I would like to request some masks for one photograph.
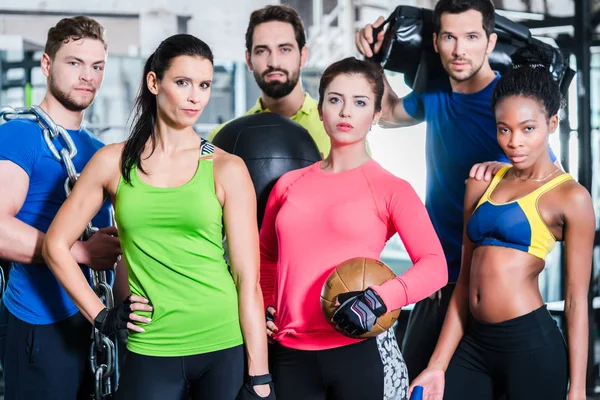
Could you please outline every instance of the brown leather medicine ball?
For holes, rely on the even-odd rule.
[[[366,289],[370,286],[379,285],[391,279],[395,278],[393,271],[384,263],[379,260],[368,258],[361,257],[350,259],[342,263],[335,269],[331,273],[323,286],[321,294],[321,308],[328,322],[330,322],[338,306],[335,306],[336,298],[339,294],[352,291],[361,291]],[[396,321],[400,313],[400,309],[386,313],[379,318],[371,331],[365,334],[360,336],[360,338],[367,338],[376,336],[388,330]]]

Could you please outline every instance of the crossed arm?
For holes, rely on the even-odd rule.
[[[5,160],[0,160],[0,185],[2,192],[0,199],[0,258],[15,262],[27,264],[35,263],[43,264],[44,260],[42,256],[42,245],[46,235],[42,232],[16,218],[24,203],[28,193],[30,181],[27,173],[19,166],[11,161]],[[102,232],[104,243],[95,242],[89,243],[75,241],[70,249],[71,255],[78,263],[88,265],[97,269],[106,269],[113,266],[120,251],[117,238],[108,239],[108,235],[116,233],[115,229],[108,229],[106,233]],[[95,251],[102,247],[103,252]]]

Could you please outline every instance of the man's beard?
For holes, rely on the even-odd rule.
[[[279,99],[284,97],[291,93],[298,83],[300,72],[299,68],[295,75],[291,75],[288,71],[278,68],[270,68],[261,75],[256,71],[254,71],[254,77],[259,87],[267,96],[275,99]],[[287,78],[285,82],[280,82],[275,80],[267,83],[265,80],[266,75],[273,72],[282,72]]]
[[[48,89],[54,98],[69,111],[77,112],[86,110],[92,103],[93,99],[88,102],[83,103],[79,103],[74,99],[67,93],[63,91],[55,85],[54,80],[50,76]]]
[[[450,72],[450,67],[446,68],[446,70],[448,74],[454,81],[459,82],[463,82],[467,81],[477,74],[483,66],[484,60],[483,60],[480,65],[472,69],[470,73],[465,77],[458,77],[454,75],[454,74]],[[453,60],[449,62],[452,63]]]

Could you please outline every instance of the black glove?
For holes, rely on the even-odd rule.
[[[265,375],[255,376],[249,376],[248,378],[242,387],[236,399],[237,400],[257,400],[259,399],[276,400],[272,379],[270,373]],[[263,385],[265,384],[269,384],[270,390],[270,394],[266,397],[262,397],[258,395],[254,389],[254,385]]]
[[[366,290],[343,293],[337,296],[337,301],[341,304],[334,313],[332,319],[338,330],[350,337],[357,337],[371,331],[378,317],[387,313],[387,308],[378,294],[372,288],[367,288]]]
[[[126,329],[129,321],[129,316],[131,313],[131,301],[129,296],[122,303],[110,309],[105,308],[97,314],[94,320],[94,324],[95,328],[105,335],[109,335],[119,330]]]

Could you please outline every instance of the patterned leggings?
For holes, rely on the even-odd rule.
[[[272,346],[270,353],[277,400],[407,400],[408,382],[407,370],[392,329],[374,338],[352,345],[327,350],[315,351],[296,350],[277,345]]]

